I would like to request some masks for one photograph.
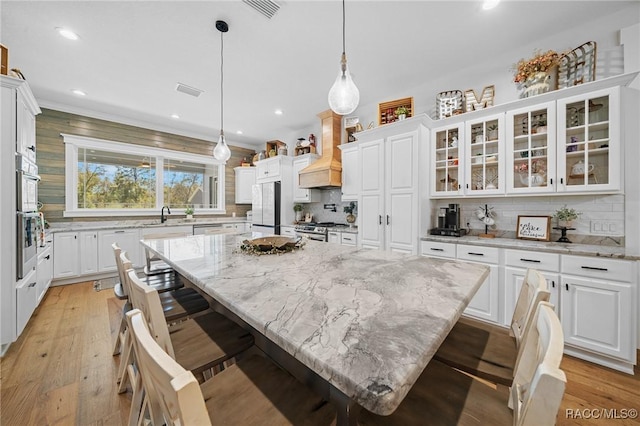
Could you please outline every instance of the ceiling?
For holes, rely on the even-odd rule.
[[[316,114],[328,108],[327,93],[338,73],[341,50],[341,1],[278,1],[282,8],[270,20],[240,1],[63,1],[1,1],[1,42],[9,48],[9,66],[21,69],[41,106],[215,140],[220,128],[220,34],[215,28],[215,20],[226,20],[231,30],[224,35],[224,130],[231,144],[262,146],[265,140],[280,139],[317,121]],[[483,11],[480,1],[351,1],[346,1],[346,37],[348,62],[361,96],[360,106],[403,96],[395,96],[447,72],[454,55],[476,64],[491,60],[483,46],[490,46],[493,53],[513,50],[541,36],[556,33],[629,6],[632,2],[598,1],[549,2],[504,0],[492,11]],[[205,91],[197,98],[175,91],[178,81]],[[55,27],[69,27],[81,37],[76,42],[58,36]],[[72,94],[72,88],[86,91],[84,98]],[[548,12],[540,20],[541,6]],[[284,112],[279,117],[273,113],[278,108]]]

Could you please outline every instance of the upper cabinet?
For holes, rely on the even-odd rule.
[[[446,127],[436,128],[431,131],[431,158],[436,162],[432,165],[431,184],[431,194],[438,197],[447,196],[461,196],[464,192],[462,184],[464,181],[463,173],[464,155],[463,143],[464,145],[464,122]]]
[[[602,90],[558,100],[558,173],[559,185],[556,190],[563,192],[616,191],[621,190],[621,144],[620,87]]]
[[[299,172],[320,158],[320,155],[308,153],[295,158],[293,162],[292,180],[293,184],[293,201],[299,203],[319,202],[321,198],[320,192],[318,189],[302,188],[299,185]]]
[[[256,183],[263,183],[268,182],[281,181],[284,175],[286,174],[285,180],[289,180],[289,173],[291,162],[291,157],[280,155],[256,162]]]
[[[235,177],[235,204],[252,204],[252,187],[256,182],[256,167],[234,167]]]
[[[507,112],[506,117],[507,134],[506,141],[506,171],[507,193],[546,193],[555,191],[556,161],[556,105],[554,101]]]
[[[478,119],[465,122],[464,157],[464,172],[465,178],[464,193],[470,195],[492,195],[505,193],[504,161],[504,114],[495,114]]]
[[[341,190],[342,196],[342,201],[357,201],[360,186],[359,175],[358,148],[358,144],[348,144],[339,146],[342,152],[342,186]]]

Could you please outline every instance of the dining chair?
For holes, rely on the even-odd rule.
[[[145,262],[144,273],[149,276],[161,274],[165,274],[169,272],[173,272],[173,269],[160,258],[153,254],[149,249],[145,247]],[[166,239],[184,237],[192,234],[185,232],[170,232],[164,233],[147,234],[143,236],[143,240],[152,239]]]
[[[147,327],[148,323],[141,311],[134,309],[126,314],[134,339],[134,347],[144,390],[144,411],[148,412],[152,424],[183,425],[205,425],[218,424],[241,425],[313,425],[322,426],[335,424],[336,413],[334,407],[265,357],[255,354],[240,360],[200,385],[193,374],[168,355],[154,338]]]
[[[484,327],[476,322],[461,319],[455,325],[435,354],[434,358],[450,366],[500,385],[510,386],[513,379],[513,373],[524,333],[530,324],[538,304],[542,301],[548,301],[550,297],[547,281],[541,273],[531,267],[526,272],[522,287],[519,293],[512,318],[509,333],[498,330],[494,327]]]
[[[517,362],[513,384],[510,389],[492,385],[454,369],[435,359],[431,360],[398,408],[390,416],[380,416],[365,410],[361,411],[358,424],[362,426],[381,425],[431,425],[435,426],[472,425],[554,426],[564,393],[566,382],[565,374],[560,368],[564,346],[562,327],[552,305],[547,302],[540,302],[524,339],[522,356]]]

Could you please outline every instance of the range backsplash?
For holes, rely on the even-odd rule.
[[[575,243],[620,246],[625,246],[625,212],[624,195],[574,195],[561,197],[542,196],[538,197],[506,197],[498,198],[437,200],[434,204],[434,209],[431,213],[432,221],[429,227],[434,227],[439,207],[443,207],[451,203],[458,203],[462,211],[461,226],[466,228],[469,223],[470,235],[476,235],[484,232],[484,224],[477,218],[475,213],[478,208],[487,204],[495,213],[496,228],[490,231],[498,237],[515,238],[515,233],[518,215],[528,215],[553,216],[554,212],[565,205],[583,213],[574,223],[575,231],[568,231],[568,238]],[[616,233],[609,235],[596,234],[591,231],[591,222],[597,220],[616,224]],[[556,241],[560,236],[559,231],[552,229],[550,241]],[[556,220],[552,218],[551,227],[557,226]]]
[[[304,213],[308,212],[313,214],[313,220],[317,222],[332,222],[346,224],[346,214],[342,209],[350,203],[341,201],[341,188],[336,188],[334,189],[329,189],[321,190],[321,201],[314,203],[301,203]],[[335,212],[329,209],[324,209],[324,204],[335,204]],[[354,213],[357,217],[357,208]]]

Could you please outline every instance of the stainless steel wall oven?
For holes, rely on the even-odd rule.
[[[16,194],[17,242],[16,240],[17,252],[17,278],[22,280],[37,264],[37,238],[38,232],[37,228],[38,218],[38,183],[40,179],[37,166],[22,155],[16,155]]]

